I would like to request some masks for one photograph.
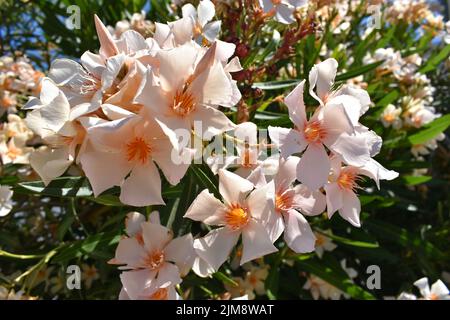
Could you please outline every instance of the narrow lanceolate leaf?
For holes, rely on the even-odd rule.
[[[440,63],[450,55],[450,44],[449,44],[443,48],[439,53],[431,57],[427,62],[422,68],[420,68],[419,72],[423,74],[434,70],[438,67]]]
[[[334,235],[323,232],[319,231],[321,230],[316,230],[316,231],[337,242],[348,245],[353,246],[368,248],[378,248],[379,244],[378,243],[374,243],[349,239],[347,238]]]
[[[411,186],[422,184],[427,182],[431,180],[433,178],[430,176],[402,176],[402,178],[405,184]]]
[[[435,138],[441,133],[445,131],[450,125],[450,114],[441,117],[435,120],[426,126],[418,132],[408,137],[409,142],[413,145],[417,145],[425,143],[430,140]]]
[[[47,185],[46,187],[42,181],[24,182],[18,184],[14,191],[18,193],[33,194],[39,194],[44,196],[67,197],[88,197],[93,195],[92,189],[88,181],[85,177],[60,177],[62,178],[57,178],[51,182]]]
[[[111,247],[117,245],[121,235],[114,231],[113,233],[100,233],[90,236],[83,240],[79,240],[61,248],[54,258],[53,257],[53,262],[66,262],[84,255],[93,255],[97,249],[99,250],[103,250],[107,247]]]
[[[259,82],[257,82],[253,84],[253,88],[258,88],[264,90],[277,90],[292,87],[296,85],[301,81],[298,80],[281,80],[277,81]]]
[[[377,61],[377,62],[365,65],[357,68],[351,69],[347,72],[337,75],[335,81],[342,81],[357,77],[358,76],[366,73],[373,70],[384,62],[385,61]]]

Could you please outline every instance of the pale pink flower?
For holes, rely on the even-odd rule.
[[[131,105],[145,70],[144,64],[140,63],[138,59],[143,59],[143,63],[153,63],[149,53],[150,46],[140,34],[132,30],[124,32],[119,40],[114,40],[99,18],[95,15],[95,23],[100,43],[100,50],[98,55],[87,51],[80,57],[81,65],[74,61],[67,59],[57,59],[52,63],[49,76],[65,93],[73,109],[72,113],[76,117],[91,113],[99,109],[103,103],[115,104],[127,108]]]
[[[241,260],[241,265],[249,261],[277,251],[262,221],[269,215],[273,213],[274,208],[273,197],[273,186],[269,184],[263,187],[254,189],[254,185],[249,181],[225,170],[219,170],[219,191],[223,199],[223,203],[217,199],[206,189],[200,193],[191,205],[184,217],[210,225],[220,227],[212,230],[205,236],[194,243],[194,247],[197,254],[212,270],[217,271],[229,256],[232,249],[237,243],[242,234],[243,249]]]
[[[360,217],[361,205],[356,193],[358,187],[358,182],[363,174],[375,180],[378,187],[380,179],[391,180],[397,177],[398,173],[386,169],[373,159],[365,166],[361,167],[346,166],[342,168],[342,163],[340,157],[333,157],[331,161],[332,165],[331,175],[330,173],[329,181],[324,188],[326,192],[327,208],[328,217],[331,218],[334,213],[338,211],[341,217],[349,222],[356,227],[360,227]]]
[[[276,20],[284,24],[290,24],[296,21],[295,20],[293,14],[296,9],[303,6],[306,6],[308,2],[307,0],[259,0],[260,5],[265,12],[274,15]]]
[[[42,147],[35,150],[30,157],[30,163],[33,168],[40,176],[45,184],[63,174],[67,169],[76,159],[76,152],[77,146],[83,144],[85,135],[85,131],[79,121],[74,119],[69,103],[64,93],[48,78],[42,79],[42,88],[39,99],[35,98],[31,99],[25,107],[33,110],[26,115],[25,124],[36,134],[41,137],[48,146]]]
[[[428,300],[450,300],[450,291],[440,279],[433,283],[430,290],[428,278],[424,277],[414,282],[414,285],[419,289],[423,299]]]
[[[192,21],[192,31],[194,40],[199,44],[203,44],[205,41],[211,43],[215,41],[220,31],[221,21],[211,21],[215,15],[215,7],[213,3],[209,0],[201,0],[197,8],[197,9],[190,3],[185,4],[182,8],[182,12],[183,18],[189,17]]]
[[[159,61],[159,69],[148,69],[145,83],[136,97],[136,101],[144,105],[149,113],[158,123],[174,144],[178,144],[176,130],[183,130],[190,133],[196,121],[202,126],[202,132],[196,133],[206,139],[223,132],[232,129],[234,125],[221,111],[217,110],[218,106],[230,107],[235,104],[233,84],[226,72],[221,61],[216,59],[216,42],[205,52],[194,43],[190,42],[181,46],[167,50],[159,51],[156,56]]]
[[[296,171],[300,158],[292,156],[286,159],[280,159],[279,169],[273,180],[275,191],[275,214],[269,215],[267,223],[272,241],[276,241],[284,230],[284,239],[287,245],[293,250],[298,253],[310,252],[314,250],[316,238],[303,214],[310,216],[321,214],[325,209],[326,203],[325,196],[319,191],[311,191],[305,186],[300,184],[295,186],[293,184],[296,178]]]
[[[87,150],[81,155],[80,159],[83,169],[91,184],[95,196],[114,186],[121,186],[120,199],[122,203],[137,206],[143,206],[155,204],[164,204],[161,194],[161,179],[155,163],[156,162],[166,178],[173,185],[177,184],[186,172],[188,165],[182,164],[175,164],[172,160],[172,151],[174,147],[155,121],[145,119],[137,115],[132,115],[121,119],[103,123],[89,128],[88,135],[93,146],[92,150]]]
[[[366,137],[356,132],[345,111],[343,104],[331,104],[331,102],[324,106],[318,107],[312,117],[307,120],[303,98],[304,80],[285,98],[285,102],[289,109],[290,120],[295,124],[295,129],[289,129],[277,127],[269,127],[269,134],[272,140],[280,149],[282,157],[286,158],[290,155],[301,152],[306,149],[297,168],[297,179],[311,189],[315,190],[324,185],[327,180],[330,168],[330,163],[325,146],[334,153],[340,155],[346,163],[358,166],[364,165],[370,158],[370,152]]]
[[[233,140],[232,142],[236,149],[237,155],[228,155],[220,153],[212,155],[206,159],[207,164],[209,165],[213,173],[217,174],[218,170],[221,169],[236,168],[235,173],[244,178],[247,178],[254,182],[250,177],[258,168],[262,168],[264,174],[271,175],[275,174],[278,166],[278,161],[279,155],[273,155],[263,160],[259,158],[263,156],[263,151],[265,148],[266,141],[262,141],[258,142],[258,129],[255,123],[249,122],[245,122],[237,125],[234,131]]]
[[[187,273],[190,268],[194,252],[192,234],[173,239],[172,231],[159,224],[159,215],[155,212],[151,213],[149,222],[145,221],[145,217],[136,212],[132,212],[127,215],[126,228],[128,236],[121,239],[117,248],[115,258],[108,263],[122,265],[119,269],[131,271],[126,271],[121,274],[121,279],[124,292],[120,294],[122,298],[137,299],[167,299],[173,297],[173,287],[181,282],[181,276]]]
[[[27,139],[23,136],[16,136],[18,137],[13,137],[7,141],[4,139],[0,139],[0,154],[3,165],[10,163],[17,164],[28,164],[30,155],[34,151],[34,147],[28,147],[26,144]]]

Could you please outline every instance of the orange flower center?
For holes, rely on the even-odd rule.
[[[271,1],[273,5],[277,5],[281,3],[281,0],[271,0]]]
[[[167,288],[161,288],[149,296],[149,299],[152,300],[167,300],[168,298],[168,292]]]
[[[316,234],[316,240],[315,244],[316,246],[320,246],[324,245],[325,241],[325,239],[322,235]]]
[[[172,107],[172,110],[178,115],[182,117],[183,117],[191,113],[195,108],[195,101],[193,95],[189,92],[185,90],[181,91],[178,91],[175,96]]]
[[[384,116],[384,120],[389,123],[393,122],[395,120],[395,116],[392,114],[387,114]]]
[[[343,168],[337,180],[337,184],[341,189],[355,191],[358,187],[357,180],[358,182],[359,177],[357,173],[353,170],[350,168]]]
[[[278,192],[275,197],[275,208],[278,213],[284,212],[292,207],[292,196],[286,192],[282,194],[278,194]]]
[[[137,160],[144,164],[147,162],[152,150],[151,151],[151,146],[141,137],[136,137],[130,142],[126,145],[127,149],[127,160],[130,161]]]
[[[245,226],[248,222],[250,218],[250,216],[247,210],[248,209],[243,208],[239,206],[232,206],[225,216],[225,219],[227,226],[234,230],[237,230]]]
[[[23,153],[22,152],[22,151],[14,146],[10,145],[8,149],[8,150],[7,154],[10,159],[14,160]]]
[[[304,134],[305,138],[309,143],[320,142],[325,138],[326,134],[326,130],[322,127],[320,122],[318,121],[312,121],[314,122],[307,123],[307,124],[304,129]]]
[[[146,258],[144,260],[144,265],[151,270],[156,270],[160,268],[163,264],[165,260],[165,257],[163,252],[158,250],[148,254]]]

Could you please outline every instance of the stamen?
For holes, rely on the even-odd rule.
[[[155,251],[150,253],[145,257],[144,262],[144,266],[150,269],[151,270],[156,270],[160,268],[164,263],[165,261],[165,257],[163,252],[161,251]]]
[[[195,108],[195,100],[193,96],[190,92],[186,90],[181,90],[183,91],[178,91],[175,96],[172,107],[172,110],[177,114],[183,117],[191,113]]]
[[[243,208],[238,205],[233,205],[226,214],[225,219],[227,226],[231,228],[233,230],[237,230],[245,226],[248,222],[250,218],[250,214],[246,208]]]
[[[359,187],[357,182],[361,179],[359,175],[357,173],[354,168],[343,168],[337,180],[337,183],[340,188],[346,190],[350,190],[355,192]]]
[[[130,142],[126,145],[127,149],[127,160],[130,161],[135,160],[139,160],[143,165],[147,162],[152,150],[150,145],[141,137],[136,137]]]
[[[326,137],[326,132],[325,127],[324,129],[319,121],[308,122],[304,129],[304,134],[305,138],[309,143],[320,142]]]

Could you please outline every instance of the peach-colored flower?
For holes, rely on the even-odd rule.
[[[150,119],[146,119],[138,115],[131,115],[122,119],[101,123],[88,129],[88,135],[93,147],[82,154],[80,160],[84,171],[92,186],[95,196],[114,186],[121,186],[120,199],[123,203],[136,206],[143,206],[155,204],[164,204],[161,194],[161,182],[159,173],[155,163],[156,162],[166,178],[172,184],[177,184],[186,172],[188,165],[184,164],[177,165],[171,160],[173,147],[169,140],[162,131],[156,122]]]
[[[219,172],[219,190],[224,202],[219,201],[206,189],[201,192],[191,205],[184,217],[213,226],[220,226],[194,242],[194,247],[197,254],[211,270],[217,271],[229,256],[232,249],[237,243],[242,234],[243,249],[241,260],[241,265],[252,260],[277,251],[263,222],[274,211],[274,202],[273,185],[268,184],[254,190],[254,186],[251,182],[221,168]]]

